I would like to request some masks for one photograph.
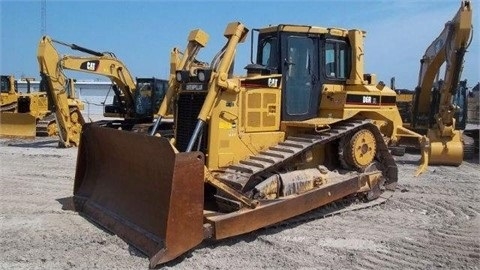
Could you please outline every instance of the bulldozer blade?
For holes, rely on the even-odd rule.
[[[117,235],[149,256],[151,268],[180,256],[203,241],[204,171],[204,157],[201,152],[177,153],[167,139],[103,127],[93,123],[83,125],[78,154],[74,188],[74,196],[75,210]]]
[[[36,135],[36,118],[28,113],[10,113],[6,112],[4,113],[0,113],[0,137],[14,137],[23,138],[34,139]]]

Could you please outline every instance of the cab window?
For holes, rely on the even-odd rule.
[[[271,69],[272,70],[278,69],[277,44],[277,38],[275,37],[268,37],[262,40],[261,39],[260,47],[259,64],[267,67]]]
[[[8,93],[9,91],[10,86],[9,83],[8,77],[6,77],[2,76],[1,79],[1,92],[4,93]]]
[[[349,52],[347,43],[343,41],[333,40],[327,40],[325,44],[324,64],[325,68],[325,75],[328,79],[335,80],[346,80],[350,69],[350,64],[348,53]]]

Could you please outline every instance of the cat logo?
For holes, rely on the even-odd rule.
[[[273,87],[276,88],[278,84],[278,79],[276,78],[268,78],[268,85],[269,87]]]
[[[80,69],[86,70],[89,71],[95,71],[97,70],[99,65],[99,61],[98,60],[95,60],[91,61],[87,61],[82,63],[80,67]]]
[[[96,63],[94,62],[87,62],[87,69],[90,70],[94,71],[96,68]]]

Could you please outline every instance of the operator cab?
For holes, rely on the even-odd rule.
[[[351,48],[347,38],[347,30],[295,25],[280,25],[258,30],[257,59],[256,64],[247,66],[248,69],[260,66],[264,67],[262,74],[282,74],[282,97],[282,121],[301,121],[316,117],[318,112],[322,87],[324,83],[345,85],[351,70]]]
[[[168,88],[168,80],[158,79],[154,77],[152,78],[136,78],[137,86],[135,93],[135,109],[137,115],[141,115],[150,116],[157,112],[165,95]]]
[[[168,88],[168,81],[166,80],[152,77],[150,78],[136,78],[136,90],[134,93],[134,102],[136,119],[141,122],[150,122],[153,118],[153,114],[157,112],[165,95]],[[105,105],[104,112],[104,116],[115,117],[124,117],[127,113],[125,106],[121,103],[120,94],[120,90],[116,89],[116,84],[111,86],[116,94],[113,99],[113,104]]]

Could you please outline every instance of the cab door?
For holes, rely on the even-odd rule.
[[[314,118],[317,114],[318,110],[320,87],[319,83],[318,60],[318,39],[306,36],[286,35],[283,41],[286,46],[282,48],[283,62],[283,79],[282,120],[287,121],[299,121]]]

